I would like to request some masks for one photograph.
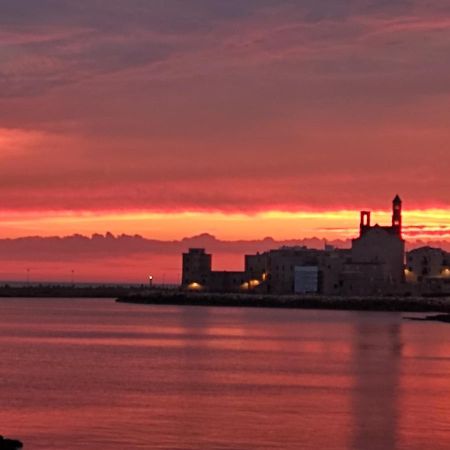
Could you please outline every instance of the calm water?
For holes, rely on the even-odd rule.
[[[121,449],[384,449],[449,449],[450,442],[450,324],[402,321],[402,314],[319,311],[297,311],[140,306],[117,304],[109,300],[44,300],[0,299],[0,433],[22,439],[30,450]]]

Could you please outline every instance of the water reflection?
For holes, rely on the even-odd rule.
[[[0,301],[0,400],[0,422],[3,434],[20,437],[32,450],[59,448],[66,450],[118,449],[158,449],[326,450],[398,450],[447,449],[450,436],[449,420],[450,414],[450,329],[447,324],[401,321],[401,316],[394,313],[361,313],[330,311],[294,311],[134,306],[102,301],[33,300]]]
[[[176,369],[178,375],[176,380],[177,386],[177,393],[173,408],[173,412],[176,419],[170,424],[172,436],[176,437],[174,443],[182,443],[188,447],[188,442],[199,440],[200,432],[196,412],[199,408],[203,408],[201,390],[207,387],[207,371],[203,370],[211,356],[204,347],[203,342],[208,339],[209,331],[211,325],[211,308],[179,308],[178,324],[183,331],[180,338],[182,350],[179,354]],[[203,421],[205,429],[210,429],[209,423],[210,417],[204,416]],[[193,341],[193,336],[197,337]]]
[[[399,403],[400,374],[402,354],[401,317],[390,315],[387,321],[381,320],[375,316],[361,313],[361,317],[355,321],[355,333],[353,343],[353,360],[355,383],[352,399],[354,423],[353,429],[354,433],[353,446],[354,450],[394,450],[398,448]]]

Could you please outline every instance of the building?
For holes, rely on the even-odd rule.
[[[228,293],[226,292],[233,293],[247,291],[248,289],[248,278],[245,272],[241,271],[211,271],[210,277],[209,279],[210,281],[207,287],[209,291],[219,292]]]
[[[245,271],[250,279],[264,279],[268,271],[268,263],[267,252],[263,253],[258,253],[254,255],[245,255]]]
[[[318,267],[320,256],[323,251],[304,247],[283,247],[279,249],[270,251],[266,253],[267,265],[267,279],[265,283],[265,291],[272,294],[295,294],[295,278],[296,268],[301,267]]]
[[[409,283],[415,287],[417,292],[423,294],[443,294],[450,295],[450,254],[439,248],[425,246],[408,252],[407,257],[407,263],[405,271],[406,278]]]
[[[187,253],[183,253],[182,270],[182,287],[187,290],[194,291],[234,292],[239,292],[248,289],[248,278],[245,272],[233,271],[212,271],[212,255],[207,253],[204,248],[191,248]]]
[[[182,286],[191,290],[204,290],[210,283],[210,279],[212,264],[212,258],[211,254],[207,254],[203,248],[191,248],[187,253],[183,253],[182,262]]]
[[[426,278],[446,276],[450,266],[450,254],[439,248],[435,248],[427,246],[418,248],[407,253],[407,262],[406,273],[410,281],[415,282],[419,282]]]
[[[319,293],[319,266],[295,266],[294,273],[294,294],[315,294]]]
[[[392,205],[392,222],[390,226],[371,225],[371,214],[367,211],[361,211],[360,232],[359,237],[352,240],[351,263],[344,268],[343,277],[343,290],[346,295],[352,294],[361,295],[397,293],[405,281],[404,267],[405,251],[405,242],[402,237],[402,202],[398,194],[394,199]]]
[[[342,295],[344,287],[344,270],[351,262],[351,249],[327,249],[321,258],[319,267],[320,271],[319,276],[319,293],[326,295]]]
[[[245,256],[245,270],[236,272],[218,271],[211,271],[211,255],[207,254],[204,249],[190,249],[188,253],[183,254],[183,288],[193,290],[202,290],[222,292],[251,292],[281,295],[288,294],[313,294],[354,296],[383,295],[400,294],[413,291],[408,289],[415,284],[420,284],[420,292],[440,293],[450,291],[450,261],[449,254],[439,249],[425,247],[408,253],[408,265],[405,269],[405,242],[402,237],[402,201],[397,194],[392,203],[392,220],[389,226],[371,225],[371,211],[361,211],[359,236],[351,241],[351,249],[338,249],[328,246],[321,250],[304,247],[285,247]]]
[[[249,292],[275,294],[318,293],[333,295],[339,294],[342,288],[342,283],[340,275],[345,264],[349,262],[350,256],[350,250],[336,249],[329,247],[325,250],[312,249],[305,247],[284,247],[261,253],[253,255],[245,255],[245,271],[211,271],[211,256],[203,249],[190,249],[188,253],[183,254],[183,264],[182,287],[187,290],[219,292]]]

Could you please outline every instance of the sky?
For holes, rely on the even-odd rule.
[[[390,203],[395,194],[403,196],[408,239],[450,239],[450,108],[450,3],[446,0],[43,0],[0,0],[0,238],[104,233],[129,234],[170,241],[207,232],[226,240],[311,238],[346,239],[357,231],[359,209],[373,209],[383,223],[389,220]]]

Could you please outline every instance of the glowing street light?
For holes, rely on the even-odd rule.
[[[151,275],[148,276],[149,285],[150,289],[153,285],[153,276]]]
[[[195,282],[193,282],[188,285],[188,290],[195,291],[200,291],[204,288],[203,287],[200,283]]]

